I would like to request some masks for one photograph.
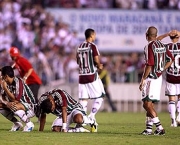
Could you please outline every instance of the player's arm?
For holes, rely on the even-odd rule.
[[[14,95],[12,94],[14,93],[11,93],[7,86],[7,83],[4,81],[2,81],[2,87],[5,92],[10,100],[13,101],[15,101],[16,100]]]
[[[170,34],[170,32],[163,34],[157,37],[157,40],[161,40],[164,39],[164,38],[169,36]]]
[[[169,67],[170,67],[172,63],[173,63],[175,58],[173,56],[171,52],[167,49],[167,51],[166,51],[168,58],[167,56],[168,60],[165,65],[164,70],[165,70]]]
[[[145,83],[145,80],[148,76],[151,71],[151,67],[153,67],[149,65],[145,65],[144,72],[142,76],[141,81],[139,87],[139,88],[141,92],[143,88]]]
[[[180,36],[180,31],[177,31],[177,34],[179,38]]]
[[[62,100],[61,111],[62,109],[62,124],[63,122],[62,127],[62,132],[67,132],[66,127],[67,129],[67,105],[68,107],[67,99],[65,93],[61,90],[57,90],[60,95],[58,96],[57,94],[58,98],[58,99]]]
[[[169,37],[173,36],[176,36],[177,34],[180,38],[180,32],[176,30],[171,30],[170,32],[163,34],[157,37],[157,40],[161,40],[165,38],[166,37],[171,36]]]
[[[67,129],[67,107],[63,106],[62,109],[62,123],[63,121],[62,128],[62,132],[67,132],[66,127]]]
[[[100,63],[100,59],[98,55],[97,54],[94,58],[94,61],[98,69],[101,69],[99,70],[103,69],[103,64]]]
[[[153,67],[149,65],[145,65],[144,72],[142,76],[142,80],[143,78],[145,80],[148,76],[151,71],[151,67]]]
[[[164,69],[165,70],[169,67],[170,67],[173,62],[172,59],[171,61],[166,63]]]
[[[11,67],[14,68],[15,68],[16,64],[17,63],[13,63]]]
[[[23,79],[25,82],[26,80],[31,74],[33,70],[33,68],[30,68],[24,76]]]
[[[4,107],[7,108],[8,101],[5,100],[3,96],[0,96],[0,105],[1,103],[0,108],[4,108]],[[1,107],[1,106],[2,106],[3,107]]]
[[[44,113],[40,114],[40,119],[39,117],[40,122],[39,131],[43,131],[44,129],[44,128],[46,121],[46,115],[47,114]]]

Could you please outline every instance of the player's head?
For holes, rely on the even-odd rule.
[[[156,27],[152,26],[148,27],[148,29],[146,31],[146,38],[147,40],[151,40],[156,39],[158,31]]]
[[[178,34],[174,34],[176,35],[171,35],[169,36],[172,41],[178,41],[179,39],[179,38]]]
[[[47,99],[46,99],[43,101],[42,102],[40,105],[40,109],[41,109],[43,113],[51,113],[52,111],[52,103],[49,98]]]
[[[178,32],[177,30],[173,30],[169,32],[169,36],[172,42],[175,43],[179,41],[179,37]]]
[[[15,57],[20,56],[20,52],[19,52],[18,48],[14,47],[12,47],[9,49],[9,53],[12,59],[14,60],[14,58],[17,58]]]
[[[85,36],[86,40],[88,39],[92,39],[90,40],[95,41],[96,35],[95,30],[94,30],[90,28],[89,28],[85,30]]]
[[[11,83],[13,78],[14,78],[14,71],[12,67],[10,66],[5,66],[1,68],[0,71],[1,71],[1,75],[2,79],[6,81],[7,83]]]
[[[171,40],[174,39],[178,39],[179,37],[177,34],[173,36],[169,36]]]
[[[0,69],[1,71],[1,75],[4,76],[8,75],[9,77],[13,78],[14,76],[14,71],[12,67],[10,66],[5,66]]]

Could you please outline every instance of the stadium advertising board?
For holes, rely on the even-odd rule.
[[[80,9],[81,10],[73,9],[46,9],[54,15],[56,19],[60,19],[64,22],[69,24],[72,30],[76,30],[78,33],[78,38],[84,41],[84,30],[91,27],[96,30],[97,34],[97,44],[100,50],[106,52],[126,52],[135,51],[142,52],[145,44],[146,46],[145,32],[147,28],[152,25],[158,28],[160,34],[168,32],[173,29],[177,29],[180,30],[180,16],[178,11],[142,11],[112,10]],[[163,41],[170,41],[168,38]]]

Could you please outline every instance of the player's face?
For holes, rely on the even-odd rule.
[[[51,97],[49,98],[52,105],[51,111],[54,112],[55,108],[55,103],[53,98]]]
[[[96,38],[96,33],[95,32],[91,34],[92,41],[94,42]]]
[[[149,28],[147,28],[145,35],[146,35],[146,39],[148,42],[148,32]]]
[[[11,56],[11,58],[14,62],[15,61],[17,57],[13,56]]]
[[[7,84],[11,84],[11,81],[9,76],[7,75],[3,76],[1,76],[1,79],[5,81]]]

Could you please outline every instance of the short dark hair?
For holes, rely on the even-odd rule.
[[[89,28],[85,30],[85,37],[86,39],[90,37],[92,34],[93,33],[96,31],[90,28]]]
[[[40,105],[40,109],[41,109],[43,113],[51,113],[52,103],[51,103],[49,98],[47,99],[46,99],[43,101],[42,102]]]
[[[171,40],[178,38],[180,37],[177,35],[174,36],[169,36]]]
[[[1,73],[2,76],[6,76],[7,75],[11,78],[15,77],[14,76],[14,71],[12,67],[10,66],[5,66],[0,69]]]
[[[155,37],[157,36],[158,31],[156,27],[152,26],[148,27],[148,28],[146,32],[146,36]]]

